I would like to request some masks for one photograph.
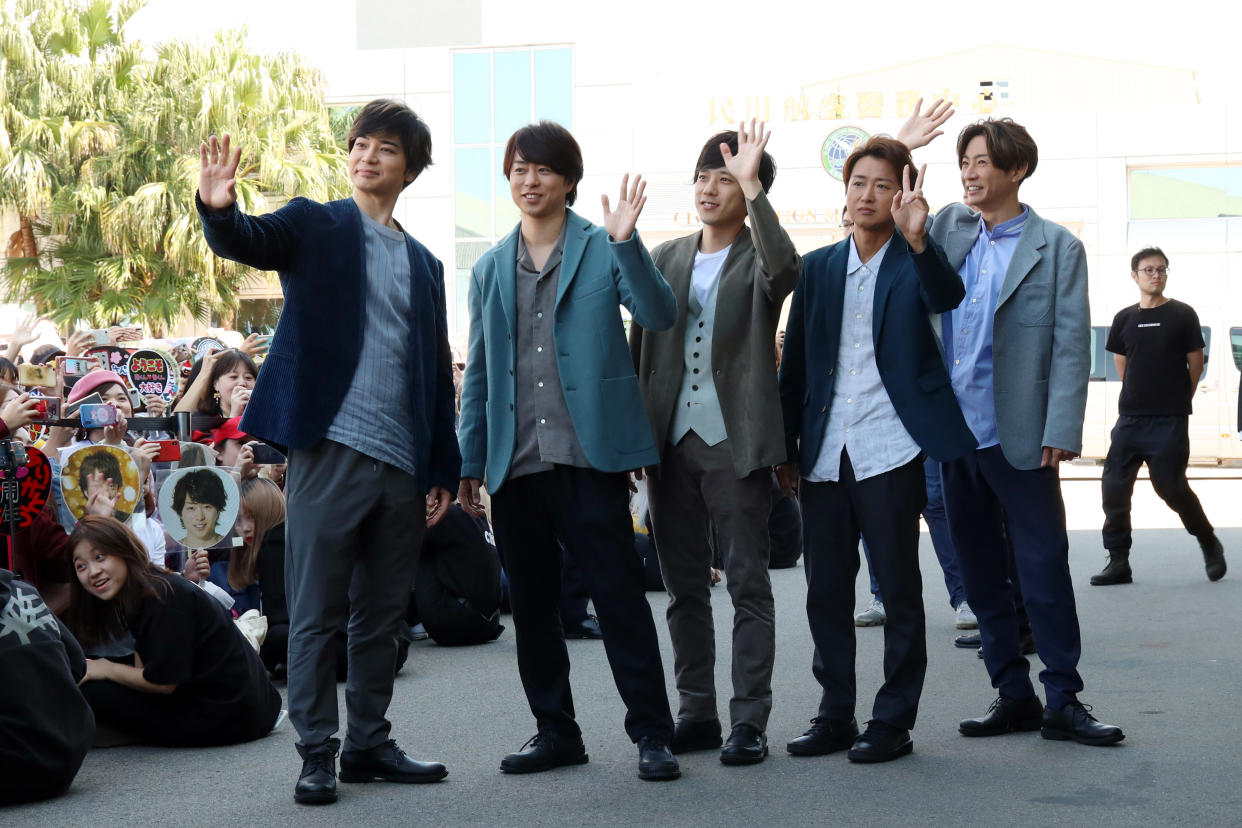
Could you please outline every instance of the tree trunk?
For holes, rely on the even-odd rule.
[[[21,236],[21,244],[22,256],[26,258],[35,258],[38,254],[38,248],[32,225],[29,217],[19,214],[19,232]]]

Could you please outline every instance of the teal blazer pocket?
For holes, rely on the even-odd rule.
[[[1019,324],[1026,326],[1048,326],[1053,324],[1053,284],[1044,282],[1042,283],[1025,283],[1020,286],[1014,296],[1015,307]]]

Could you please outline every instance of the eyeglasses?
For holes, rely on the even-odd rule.
[[[1147,267],[1139,268],[1136,272],[1141,273],[1149,277],[1156,275],[1163,277],[1168,275],[1169,271],[1169,267],[1155,267],[1149,266]]]

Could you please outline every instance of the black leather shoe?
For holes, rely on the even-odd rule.
[[[954,640],[954,646],[958,648],[969,649],[982,647],[981,634],[977,631],[956,636]]]
[[[963,736],[974,737],[993,736],[1022,731],[1032,731],[1040,728],[1044,709],[1038,698],[1033,696],[1023,700],[1011,700],[1001,696],[993,702],[985,716],[961,721],[959,725],[959,731]]]
[[[391,740],[367,750],[345,750],[341,755],[340,781],[350,783],[366,783],[376,781],[404,783],[424,783],[437,782],[445,778],[448,772],[443,764],[436,762],[423,762],[410,759],[397,745],[395,741]]]
[[[877,720],[873,720],[868,723],[866,731],[859,736],[847,754],[848,760],[858,763],[875,763],[891,761],[912,753],[913,745],[908,730],[898,728]]]
[[[1209,580],[1214,582],[1220,580],[1226,574],[1227,568],[1222,545],[1218,538],[1213,533],[1209,538],[1200,542],[1205,563],[1205,569]]]
[[[338,739],[330,739],[323,744],[309,749],[297,746],[298,753],[304,759],[300,776],[295,786],[294,800],[303,804],[329,804],[337,801],[336,755],[340,744]]]
[[[640,779],[654,781],[670,780],[678,778],[681,774],[678,761],[673,755],[665,741],[657,737],[648,736],[640,738],[638,743],[639,755],[639,766],[638,775]]]
[[[505,756],[500,763],[501,770],[507,773],[530,773],[546,771],[560,766],[575,765],[587,763],[589,759],[582,741],[580,735],[560,735],[548,732],[540,732],[525,743],[519,751]]]
[[[701,720],[678,719],[675,724],[673,737],[669,745],[671,752],[677,754],[706,750],[712,750],[722,747],[722,729],[719,719]]]
[[[1020,653],[1023,655],[1030,655],[1036,653],[1036,648],[1034,639],[1032,633],[1028,632],[1020,634]],[[977,652],[977,657],[983,659],[983,651],[980,643],[980,648]]]
[[[600,625],[596,616],[592,615],[587,615],[585,619],[575,624],[564,627],[564,639],[582,639],[603,640],[603,634]]]
[[[1128,560],[1130,552],[1129,548],[1128,549],[1108,550],[1109,559],[1104,569],[1099,573],[1090,578],[1090,585],[1115,585],[1132,583],[1132,571]]]
[[[787,743],[787,752],[796,756],[816,756],[828,754],[851,748],[859,733],[856,720],[842,721],[817,717],[811,720],[811,727],[800,737],[794,739]]]
[[[1084,745],[1101,746],[1114,744],[1124,739],[1124,734],[1120,728],[1098,722],[1090,713],[1091,707],[1076,701],[1058,710],[1045,710],[1043,714],[1041,735],[1046,739],[1057,740],[1072,740]]]
[[[720,755],[720,761],[727,765],[746,765],[759,763],[768,755],[767,734],[750,724],[741,723],[733,727],[729,738],[722,748]]]

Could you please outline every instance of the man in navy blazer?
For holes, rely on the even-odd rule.
[[[958,728],[964,736],[986,736],[1041,729],[1043,737],[1104,746],[1125,738],[1120,728],[1099,723],[1076,698],[1084,686],[1076,668],[1082,647],[1068,562],[1068,541],[1057,465],[1079,454],[1090,363],[1086,257],[1082,243],[1061,226],[1044,220],[1019,200],[1019,185],[1034,172],[1039,157],[1036,144],[1025,128],[1008,118],[977,121],[960,132],[957,147],[965,204],[952,204],[936,214],[931,233],[963,280],[967,296],[958,308],[941,318],[942,337],[953,389],[980,448],[943,466],[946,506],[970,604],[978,619],[985,663],[998,697],[984,717],[963,720]],[[1041,704],[1029,679],[1029,664],[1020,651],[1019,627],[1005,552],[1005,536],[1010,540],[1038,655],[1047,706]]]
[[[912,188],[910,151],[895,139],[878,135],[853,151],[844,166],[847,206],[855,225],[850,239],[807,254],[788,320],[779,382],[790,462],[777,469],[783,487],[791,493],[797,484],[803,516],[808,618],[815,646],[813,671],[824,691],[810,731],[786,745],[793,755],[820,755],[848,748],[850,761],[885,762],[908,754],[927,662],[921,576],[918,564],[919,516],[926,502],[923,453],[945,462],[972,451],[976,443],[956,403],[929,319],[931,314],[952,310],[962,299],[962,282],[926,233],[928,207],[922,195],[923,169]],[[867,730],[859,736],[856,721],[854,595],[860,533],[867,540],[873,572],[886,604],[884,683],[877,694]]]
[[[443,764],[411,761],[390,738],[386,710],[391,699],[399,629],[411,591],[423,530],[443,517],[459,481],[460,461],[454,429],[454,396],[441,263],[393,219],[399,193],[430,163],[430,131],[405,104],[377,99],[363,108],[350,130],[348,170],[354,188],[351,198],[322,205],[299,197],[272,214],[250,217],[236,209],[235,179],[241,149],[230,155],[228,137],[202,145],[198,205],[208,243],[218,255],[261,269],[278,271],[285,296],[284,310],[241,426],[246,432],[289,449],[286,580],[289,610],[288,703],[304,763],[294,794],[297,802],[319,804],[336,801],[337,711],[333,638],[348,619],[347,737],[341,761],[341,781],[434,782],[447,775]]]
[[[466,508],[481,515],[480,486],[487,485],[497,546],[509,580],[520,676],[539,732],[524,746],[500,761],[505,773],[531,773],[588,762],[569,684],[570,665],[559,619],[562,547],[580,568],[593,601],[614,679],[626,707],[625,730],[639,748],[639,778],[651,780],[675,779],[681,771],[669,748],[673,727],[654,622],[645,594],[628,505],[627,471],[659,461],[618,307],[624,303],[640,326],[663,330],[674,324],[677,312],[676,299],[634,230],[645,200],[642,178],[624,178],[615,211],[604,195],[604,227],[597,227],[571,210],[584,169],[579,146],[567,129],[547,120],[519,129],[508,139],[503,169],[522,219],[512,233],[477,260],[471,272],[469,346],[462,394],[460,438],[463,460],[459,497]]]

